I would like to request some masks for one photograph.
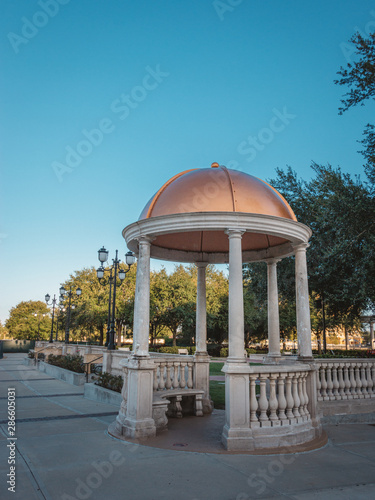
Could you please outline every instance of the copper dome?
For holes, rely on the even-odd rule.
[[[148,202],[140,215],[139,220],[160,216],[185,213],[208,212],[240,212],[275,216],[293,220],[297,220],[291,208],[285,199],[270,185],[254,176],[213,163],[210,168],[186,170],[176,175],[166,182]]]
[[[213,263],[228,262],[229,250],[228,229],[242,231],[242,256],[244,262],[276,258],[293,254],[293,245],[308,241],[311,232],[309,228],[299,223],[287,201],[270,185],[254,176],[213,163],[210,168],[186,170],[176,175],[166,182],[149,201],[144,208],[138,221],[126,227],[122,233],[130,249],[137,254],[139,237],[149,236],[151,240],[151,257],[180,262],[209,262]]]

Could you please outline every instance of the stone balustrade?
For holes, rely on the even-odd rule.
[[[329,401],[352,400],[366,399],[375,398],[375,359],[351,359],[345,360],[341,359],[337,360],[329,359],[321,359],[316,360],[317,372],[317,397],[318,401]]]
[[[193,356],[186,355],[182,356],[176,355],[152,355],[151,357],[155,365],[154,372],[153,390],[158,391],[174,389],[190,389],[194,388],[195,373],[194,372],[195,365]]]
[[[307,380],[310,370],[305,366],[301,368],[291,366],[265,367],[254,367],[254,372],[249,374],[250,384],[250,428],[261,428],[293,425],[299,423],[311,421],[309,410],[309,398],[307,390]]]

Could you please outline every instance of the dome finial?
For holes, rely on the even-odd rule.
[[[219,164],[217,162],[213,162],[211,165],[211,168],[219,168]]]

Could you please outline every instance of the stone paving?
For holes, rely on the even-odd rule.
[[[37,499],[54,500],[91,499],[128,500],[219,500],[278,499],[308,500],[323,499],[358,500],[375,498],[375,426],[365,424],[357,425],[325,426],[330,440],[325,447],[311,452],[263,456],[207,452],[218,445],[224,413],[216,409],[212,417],[175,419],[170,421],[170,430],[151,446],[124,442],[110,437],[107,432],[108,425],[116,418],[117,407],[87,400],[82,397],[84,387],[76,387],[54,379],[24,364],[25,354],[7,354],[0,362],[0,499],[32,500]],[[7,431],[7,394],[10,387],[15,388],[16,396],[16,464],[15,493],[8,491],[10,444]],[[167,442],[170,449],[158,448]],[[192,452],[194,447],[202,452]]]

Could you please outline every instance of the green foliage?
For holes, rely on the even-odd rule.
[[[375,357],[375,353],[374,355],[372,350],[348,350],[335,349],[327,351],[326,353],[317,354],[319,353],[315,350],[313,350],[313,354],[315,358],[371,358]]]
[[[50,354],[47,359],[47,362],[52,365],[72,371],[78,373],[84,373],[85,371],[83,357],[79,355],[56,355]]]
[[[44,302],[31,300],[27,302],[23,301],[18,304],[10,310],[10,315],[5,325],[10,337],[17,339],[40,340],[49,338],[51,327],[51,322],[50,311]]]
[[[122,376],[116,376],[111,374],[107,372],[102,372],[99,376],[96,382],[94,383],[97,385],[116,392],[121,393],[121,392],[123,385],[123,380]]]
[[[228,355],[228,348],[221,348],[220,351],[220,357],[227,357]]]
[[[183,347],[174,346],[168,347],[166,347],[164,346],[159,349],[160,354],[161,353],[174,354],[178,354],[178,349]]]

